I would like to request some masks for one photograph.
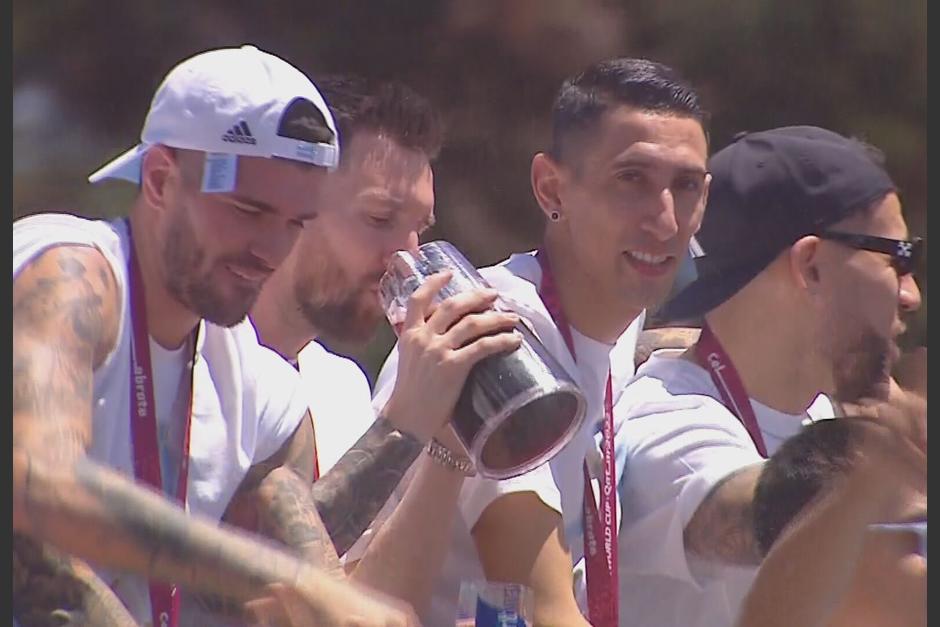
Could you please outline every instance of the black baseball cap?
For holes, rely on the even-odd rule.
[[[663,306],[658,315],[668,321],[695,319],[728,300],[768,266],[780,253],[802,237],[813,234],[875,203],[897,188],[868,145],[825,129],[809,126],[794,126],[738,135],[730,145],[713,155],[709,162],[712,179],[702,227],[695,237],[705,254],[695,259],[697,278]]]

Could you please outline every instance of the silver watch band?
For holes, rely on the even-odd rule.
[[[460,472],[467,476],[472,476],[476,474],[475,468],[473,462],[466,457],[456,455],[449,449],[434,438],[432,438],[428,443],[425,450],[432,459],[446,468]]]

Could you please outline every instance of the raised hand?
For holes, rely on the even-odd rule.
[[[426,441],[441,428],[450,417],[470,369],[481,360],[489,356],[516,349],[521,344],[521,335],[511,329],[520,321],[516,314],[496,311],[491,308],[497,296],[496,290],[480,290],[461,293],[448,298],[436,306],[433,299],[451,278],[449,271],[432,275],[409,299],[406,317],[399,333],[399,352],[398,373],[395,387],[383,413],[397,428],[410,433],[422,441]]]

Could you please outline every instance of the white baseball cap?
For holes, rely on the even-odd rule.
[[[316,87],[306,75],[284,60],[250,45],[237,48],[216,49],[198,54],[180,63],[169,72],[155,93],[141,133],[141,142],[87,177],[92,184],[110,177],[140,183],[142,157],[150,146],[157,144],[218,154],[285,158],[334,169],[339,160],[339,143],[335,123],[326,103]]]

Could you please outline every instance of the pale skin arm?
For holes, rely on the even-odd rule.
[[[305,609],[318,618],[335,617],[337,598],[350,603],[361,597],[372,617],[383,607],[275,547],[188,515],[158,494],[85,457],[91,439],[92,372],[113,346],[118,326],[118,288],[103,255],[91,247],[59,246],[40,255],[15,278],[13,296],[13,530],[100,566],[137,573],[151,579],[175,581],[181,586],[212,593],[225,593],[245,603],[265,596],[272,584],[300,591]]]
[[[460,472],[445,468],[424,454],[419,461],[415,476],[400,503],[386,522],[381,526],[362,559],[357,562],[350,575],[353,580],[408,602],[419,614],[426,609],[438,577],[440,568],[450,546],[452,528],[456,515],[457,499],[465,477]]]
[[[535,625],[590,626],[578,608],[573,592],[572,561],[564,536],[562,516],[546,505],[532,491],[502,495],[488,506],[472,529],[472,533],[487,580],[525,584],[533,591],[535,604]]]

